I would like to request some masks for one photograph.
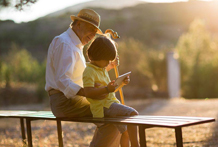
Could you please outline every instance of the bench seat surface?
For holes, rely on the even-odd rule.
[[[146,125],[146,127],[163,127],[172,128],[189,126],[203,123],[212,122],[216,120],[214,118],[206,117],[196,117],[176,116],[157,116],[141,115],[130,117],[124,117],[104,118],[97,118],[87,117],[75,118],[77,117],[71,118],[57,118],[53,115],[51,111],[31,111],[11,110],[13,111],[7,110],[4,110],[0,111],[0,117],[5,118],[24,118],[31,119],[54,120],[67,121],[82,122],[103,123],[110,123],[125,124]]]

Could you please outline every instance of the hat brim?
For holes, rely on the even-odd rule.
[[[72,15],[70,16],[72,21],[77,20],[75,19],[80,20],[86,22],[92,25],[96,28],[97,28],[97,32],[95,33],[103,35],[101,34],[103,34],[100,28],[94,24],[89,21],[86,20],[76,16]]]

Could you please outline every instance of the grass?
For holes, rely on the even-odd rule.
[[[188,100],[180,98],[181,99],[173,99],[169,100],[165,99],[150,99],[142,100],[144,99],[130,100],[126,100],[126,104],[132,106],[138,110],[140,114],[147,115],[163,115],[186,116],[213,117],[218,119],[218,99],[196,100],[197,99]],[[183,128],[183,137],[184,147],[218,147],[218,123],[216,122],[204,124],[188,127]],[[62,122],[63,132],[63,139],[65,147],[88,147],[93,135],[95,129],[95,125],[86,123]],[[32,129],[33,145],[39,147],[54,147],[58,146],[58,142],[56,128],[56,121],[32,121]],[[0,146],[13,147],[22,146],[21,136],[20,132],[19,119],[0,119]],[[147,144],[148,147],[175,147],[175,133],[173,129],[157,128],[151,128],[146,130]],[[23,106],[17,107],[14,109],[28,109],[34,106],[30,105],[28,106]],[[49,110],[49,107],[35,106],[35,109],[48,110]],[[4,109],[11,109],[11,107],[7,107],[9,108]]]

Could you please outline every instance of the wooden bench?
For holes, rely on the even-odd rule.
[[[21,131],[23,142],[25,145],[26,143],[26,138],[25,127],[24,123],[26,120],[26,128],[28,143],[28,147],[32,147],[32,138],[31,121],[38,120],[53,120],[57,122],[57,129],[59,145],[61,147],[63,146],[62,132],[61,121],[81,122],[88,123],[104,123],[125,124],[130,124],[137,125],[139,128],[139,135],[140,143],[141,147],[146,147],[146,140],[145,131],[147,128],[158,127],[168,128],[175,129],[176,143],[177,147],[181,147],[183,146],[182,135],[182,127],[192,126],[194,125],[206,123],[215,121],[215,119],[214,118],[202,117],[194,117],[172,116],[152,116],[142,115],[131,117],[127,117],[105,118],[93,118],[89,117],[75,118],[57,118],[53,115],[51,111],[30,111],[10,110],[12,111],[7,110],[3,110],[1,111],[0,112],[0,118],[16,118],[20,119]]]

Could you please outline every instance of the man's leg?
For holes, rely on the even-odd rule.
[[[74,98],[70,99],[66,98],[64,94],[62,93],[58,93],[51,96],[50,97],[50,103],[51,109],[53,113],[56,117],[77,117],[92,116],[91,110],[90,109],[90,105],[88,101],[87,101],[85,97],[79,96],[75,96]]]
[[[63,93],[60,93],[50,96],[51,109],[55,116],[58,117],[75,117],[92,116],[89,103],[85,98],[79,97],[81,98],[77,97],[72,99],[67,99],[64,95]],[[106,124],[108,125],[103,125],[99,127],[95,130],[95,133],[92,141],[90,146],[93,147],[118,147],[120,142],[120,134],[117,128],[112,124]],[[78,107],[78,104],[82,104],[80,105]]]
[[[117,128],[118,127],[116,127],[112,124],[106,124],[96,128],[95,133],[93,137],[92,142],[91,141],[90,147],[119,147],[121,134],[120,133]]]

